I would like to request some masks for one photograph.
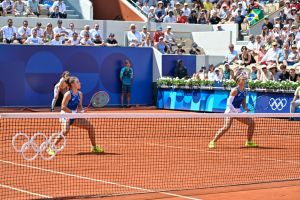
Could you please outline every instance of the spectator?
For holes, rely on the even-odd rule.
[[[207,76],[208,80],[214,81],[215,75],[214,69],[214,65],[210,64],[212,65],[209,65]]]
[[[261,61],[262,62],[269,63],[274,64],[272,63],[277,63],[278,56],[279,52],[279,49],[277,47],[277,42],[273,42],[272,44],[272,48],[269,49],[264,56]]]
[[[238,61],[238,53],[235,49],[234,51],[234,46],[235,45],[231,44],[229,46],[229,52],[225,57],[225,61],[229,63],[230,64],[234,63],[237,59]]]
[[[188,3],[184,3],[184,7],[182,9],[183,13],[182,16],[186,22],[188,18],[190,16],[191,12],[190,8],[188,8],[189,3],[188,5]]]
[[[124,98],[126,95],[127,99],[127,108],[130,108],[131,93],[131,89],[133,81],[134,74],[133,72],[132,65],[130,60],[126,59],[124,63],[124,67],[121,70],[120,75],[120,79],[122,83],[122,87],[121,102],[122,107],[124,107]]]
[[[66,27],[65,29],[62,25],[62,20],[58,20],[57,23],[57,28],[56,26],[53,30],[54,34],[58,34],[62,37],[60,38],[62,42],[63,40],[64,42],[65,37],[69,36],[68,35],[68,31],[67,33]]]
[[[179,2],[177,2],[175,6],[175,13],[174,13],[177,18],[179,16],[181,12],[183,13],[181,9],[181,3]]]
[[[109,46],[113,46],[111,47],[115,46],[118,46],[118,43],[116,39],[114,37],[116,36],[112,33],[110,33],[108,38],[106,40],[106,45]]]
[[[36,23],[36,27],[33,28],[31,34],[32,36],[33,32],[32,34],[33,30],[37,31],[37,37],[42,38],[43,38],[43,34],[44,32],[42,28],[41,29],[42,23],[38,22]]]
[[[130,31],[128,31],[127,36],[128,41],[129,45],[128,46],[132,47],[136,47],[140,46],[142,41],[142,37],[140,33],[141,32],[136,31],[136,27],[135,24],[131,24],[130,27]]]
[[[164,33],[162,32],[162,28],[163,27],[159,26],[154,34],[154,40],[155,42],[159,42],[159,38],[162,37],[164,37]]]
[[[149,4],[150,3],[146,0],[143,5],[141,10],[146,14],[148,15],[150,9]]]
[[[195,10],[192,10],[190,16],[188,18],[188,22],[191,24],[197,24],[198,23],[197,14]]]
[[[142,42],[141,47],[152,47],[153,46],[152,43],[150,35],[146,35],[146,37]]]
[[[174,12],[171,10],[169,10],[168,15],[165,16],[163,20],[164,23],[176,23],[176,17],[174,16]]]
[[[241,54],[242,65],[247,66],[253,63],[257,63],[256,62],[254,58],[250,52],[248,50],[246,46],[243,46],[241,50],[242,53]]]
[[[153,6],[151,6],[148,13],[148,21],[151,22],[155,22],[155,11],[154,13],[155,10]]]
[[[165,33],[164,34],[164,40],[168,45],[170,50],[172,51],[172,47],[176,45],[175,38],[175,37],[171,30],[172,30],[172,27],[171,26],[167,26],[167,29]]]
[[[20,43],[23,44],[31,34],[31,30],[28,26],[28,21],[26,20],[24,21],[23,22],[23,26],[18,29],[18,33],[17,36]]]
[[[35,45],[39,45],[43,44],[42,38],[38,37],[38,33],[36,29],[33,29],[32,32],[32,36],[28,37],[24,43],[25,44]]]
[[[27,15],[34,15],[38,17],[39,17],[40,13],[40,8],[38,0],[28,0],[27,9]]]
[[[51,18],[55,18],[59,19],[64,18],[62,13],[60,11],[59,13],[59,8],[60,7],[56,6],[52,9],[55,11],[51,13],[49,17]]]
[[[22,0],[18,0],[14,3],[13,8],[15,17],[20,16],[25,16],[27,17],[26,9],[25,6],[26,6],[25,4]]]
[[[298,13],[295,17],[295,22],[294,20],[293,25],[295,25],[295,26],[298,30],[300,27],[300,14]]]
[[[231,78],[231,81],[234,77],[234,74],[232,70],[231,71],[229,63],[226,62],[224,65],[225,69],[224,68],[223,79],[226,80],[230,80]]]
[[[215,68],[214,73],[214,81],[221,82],[223,80],[223,76],[222,73],[221,73],[219,68]]]
[[[150,33],[148,31],[146,24],[145,26],[144,24],[143,29],[140,33],[142,38],[142,41],[146,40],[147,36],[149,36],[151,40]]]
[[[198,47],[197,43],[193,42],[192,45],[192,47],[190,51],[189,52],[190,55],[201,55],[201,52]]]
[[[13,26],[13,22],[12,19],[8,19],[7,22],[7,26],[2,27],[1,30],[3,37],[2,35],[3,39],[3,43],[8,44],[9,44],[13,43],[16,39],[17,33],[17,29]]]
[[[204,66],[202,66],[200,70],[199,69],[198,73],[193,74],[193,79],[202,80],[208,79],[207,78],[206,67]]]
[[[178,77],[179,79],[186,78],[188,77],[187,70],[183,63],[183,61],[179,59],[178,61],[177,59],[177,63],[174,70],[174,77]]]
[[[290,70],[290,74],[289,81],[296,82],[298,81],[299,77],[298,73],[297,75],[295,69],[296,68],[291,68]]]
[[[69,29],[65,30],[68,32],[69,39],[72,39],[73,38],[73,34],[76,32],[74,23],[72,21],[69,25]],[[78,38],[78,33],[77,36]]]
[[[84,36],[80,41],[80,45],[87,46],[94,46],[94,44],[92,40],[90,38],[90,34],[86,32],[84,35]]]
[[[176,51],[175,49],[175,54],[180,55],[185,54],[186,53],[184,49],[183,48],[182,44],[178,44],[177,47]]]
[[[95,24],[94,27],[94,29],[92,29],[89,31],[91,35],[90,35],[93,40],[94,40],[96,35],[97,33],[100,37],[102,41],[103,38],[102,31],[101,32],[99,24]]]
[[[255,64],[253,64],[251,65],[250,80],[254,81],[255,80],[260,80],[260,73],[258,69],[257,71],[257,68]]]
[[[156,48],[163,54],[165,54],[165,53],[170,51],[169,48],[168,44],[164,41],[164,37],[162,35],[161,37],[160,35],[159,40],[156,44]]]
[[[165,15],[165,11],[163,7],[163,3],[162,1],[158,1],[157,6],[155,10],[155,22],[163,22],[163,20],[166,14]]]
[[[287,16],[284,11],[284,9],[281,9],[279,14],[278,17],[281,23],[285,23],[287,18]]]
[[[52,24],[50,23],[48,23],[46,27],[46,29],[43,34],[43,42],[45,43],[47,43],[53,40],[51,39],[54,39],[54,33],[52,28]]]
[[[241,35],[244,35],[242,36],[247,35],[248,35],[249,29],[249,23],[247,18],[244,18],[243,23],[241,25]]]
[[[273,28],[273,24],[269,21],[269,17],[267,16],[265,17],[264,18],[264,22],[262,26],[262,28],[266,27],[270,30],[274,29]]]
[[[265,55],[266,54],[265,45],[264,44],[262,45],[261,46],[257,54],[257,63],[261,63],[262,59]]]
[[[268,68],[272,75],[273,79],[271,80],[275,81],[279,81],[279,77],[280,73],[277,68],[277,66],[275,63],[271,65],[270,64]]]
[[[287,62],[288,65],[293,65],[299,62],[299,54],[297,49],[297,45],[294,44],[293,46],[292,44],[291,51],[288,55]]]
[[[70,35],[72,35],[72,38],[69,38],[68,42],[65,44],[69,45],[76,46],[80,45],[80,40],[78,36],[78,33],[74,32]]]
[[[83,29],[80,33],[80,38],[84,38],[87,32],[89,34],[89,38],[92,38],[93,37],[91,32],[90,31],[90,26],[89,25],[85,25]]]
[[[224,30],[220,24],[218,24],[217,27],[216,31],[224,31]]]
[[[228,21],[229,17],[229,9],[228,11],[227,6],[228,5],[224,4],[223,5],[219,12],[219,16],[222,21],[223,19],[223,22]]]
[[[103,42],[101,37],[100,34],[97,33],[93,36],[96,38],[92,39],[92,40],[96,47],[97,46],[105,46],[105,43]]]
[[[186,23],[186,17],[183,16],[183,12],[184,11],[180,10],[179,15],[177,17],[177,23],[182,23],[182,24]]]
[[[238,2],[238,10],[241,10],[241,15],[246,16],[248,14],[245,8],[247,6],[243,6],[243,4],[240,0],[240,2]]]
[[[59,9],[59,13],[61,13],[61,17],[59,18],[67,18],[66,7],[65,3],[61,0],[56,0],[53,4],[53,6],[51,7],[55,8],[54,11],[56,8],[57,6]]]
[[[198,17],[197,22],[199,24],[207,24],[208,22],[206,15],[204,11],[201,11]]]
[[[222,20],[217,16],[217,12],[216,11],[212,11],[212,16],[209,21],[210,21],[210,24],[217,24]]]
[[[241,15],[241,11],[242,10],[238,9],[238,13],[235,17],[235,23],[238,24],[238,31],[241,32],[241,25],[243,22],[245,18],[245,16]]]
[[[279,81],[284,81],[289,80],[290,75],[288,71],[286,69],[286,65],[282,64],[280,67],[281,73],[279,75]]]
[[[268,70],[266,65],[262,65],[261,68],[261,73],[259,79],[261,81],[266,82],[272,80],[273,80],[273,76],[271,72]]]
[[[13,2],[10,0],[4,0],[2,3],[2,12],[3,16],[6,16],[6,14],[13,14]]]
[[[55,33],[54,39],[49,42],[48,45],[62,45],[63,43],[61,39],[61,36],[58,32],[56,35]]]
[[[284,10],[284,13],[286,16],[290,14],[291,12],[290,1],[288,0],[286,1],[285,2],[285,6],[283,10]]]
[[[213,4],[209,1],[211,0],[205,0],[205,2],[203,2],[203,5],[204,9],[208,11],[209,13],[212,9],[213,11]]]
[[[254,35],[250,35],[249,37],[249,41],[247,46],[248,50],[253,51],[255,50],[255,39]]]

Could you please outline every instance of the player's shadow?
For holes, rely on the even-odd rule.
[[[95,155],[100,156],[109,156],[107,155],[116,156],[121,155],[123,154],[116,153],[112,153],[106,152],[100,153],[86,152],[79,152],[81,153],[77,153],[76,155],[83,156]]]
[[[287,148],[279,147],[267,147],[265,146],[251,147],[252,148],[248,147],[242,146],[244,147],[223,147],[223,149],[232,149],[230,150],[236,149],[251,150],[274,150],[278,149],[279,150],[285,149]]]

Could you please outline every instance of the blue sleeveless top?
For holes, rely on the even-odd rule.
[[[223,76],[225,80],[229,80],[230,78],[230,70],[224,70],[224,75]]]
[[[77,108],[80,102],[80,92],[78,91],[76,95],[74,95],[72,90],[70,90],[71,98],[67,105],[67,109],[68,108],[73,111],[77,110]]]
[[[240,108],[242,103],[246,97],[247,93],[244,89],[242,92],[239,88],[240,87],[236,87],[238,92],[234,99],[232,103],[235,109],[236,108]]]
[[[257,80],[257,71],[255,72],[251,72],[250,76],[251,80]]]

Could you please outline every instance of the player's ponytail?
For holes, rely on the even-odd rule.
[[[71,77],[70,76],[70,72],[68,71],[64,71],[61,76],[63,78]]]

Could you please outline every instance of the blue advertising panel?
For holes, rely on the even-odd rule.
[[[208,90],[200,89],[202,90],[172,89],[159,89],[158,92],[157,107],[164,109],[187,110],[193,111],[214,112],[224,112],[226,108],[227,99],[229,94],[229,90]],[[293,94],[289,93],[282,93],[260,92],[248,92],[246,97],[247,107],[254,113],[290,113],[290,103],[293,98]],[[299,112],[299,109],[296,109],[296,112]]]
[[[182,60],[184,65],[187,69],[188,75],[189,76],[191,77],[196,71],[196,56],[190,55],[163,55],[162,58],[162,76],[173,76],[174,74],[174,70],[178,59]]]
[[[53,87],[60,78],[61,73],[66,70],[70,71],[72,75],[79,77],[82,85],[82,91],[84,94],[84,104],[87,105],[94,92],[101,90],[106,91],[110,96],[110,100],[109,105],[120,105],[120,100],[121,84],[119,74],[125,59],[130,59],[132,63],[134,74],[134,79],[132,89],[132,104],[147,105],[152,104],[152,65],[153,53],[151,48],[121,48],[99,47],[43,46],[9,45],[0,45],[0,65],[1,69],[0,78],[0,106],[50,106],[53,95]],[[143,55],[142,57],[137,55]]]

